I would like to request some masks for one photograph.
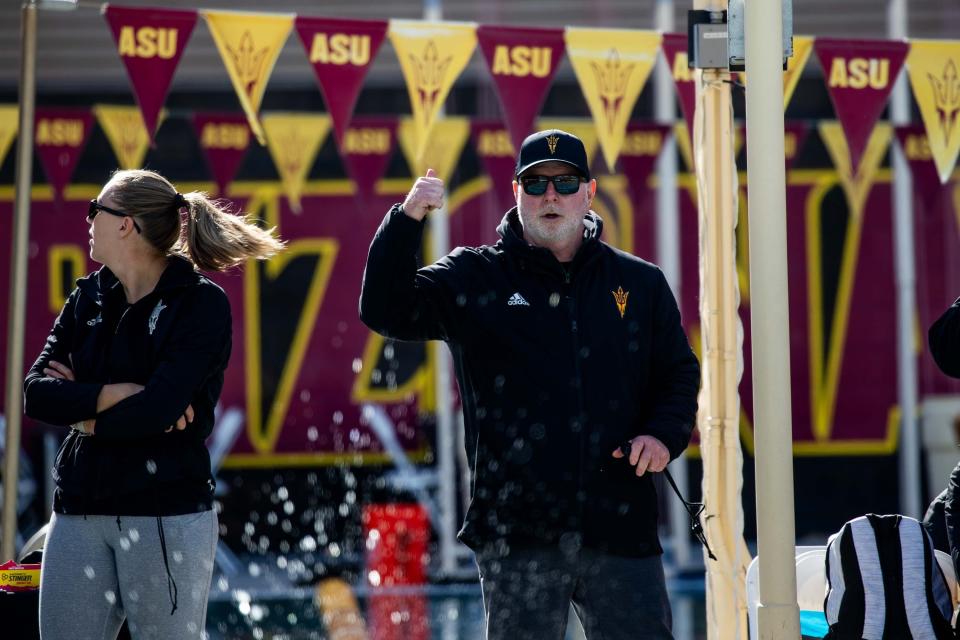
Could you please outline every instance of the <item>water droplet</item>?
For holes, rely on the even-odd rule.
[[[155,461],[151,459],[146,461],[146,468],[148,473],[152,475],[156,473],[157,469],[157,465]]]
[[[288,515],[292,515],[295,509],[294,505],[292,501],[285,502],[283,507],[284,513]]]
[[[555,292],[548,297],[548,302],[551,307],[558,307],[560,300],[560,294]]]
[[[172,554],[172,559],[177,563],[182,563],[183,559],[183,553],[180,551],[174,551]]]
[[[333,420],[334,424],[338,425],[342,424],[344,417],[343,413],[339,410],[334,412],[333,416]]]
[[[307,552],[311,552],[315,551],[317,547],[316,540],[311,536],[306,536],[301,540],[299,544],[301,551]]]
[[[134,543],[138,542],[140,538],[139,531],[136,529],[130,529],[129,532],[129,536],[130,540]]]
[[[305,389],[300,392],[299,398],[300,397],[301,402],[306,403],[310,402],[311,396],[309,389]]]
[[[119,540],[121,548],[124,551],[129,551],[129,550],[131,546],[129,539],[127,537],[123,537]]]
[[[315,426],[311,425],[307,431],[307,436],[309,441],[314,442],[318,439],[319,434],[318,430]]]
[[[96,574],[92,566],[87,565],[84,569],[84,573],[88,579],[94,579]]]
[[[126,599],[132,602],[138,602],[139,600],[139,594],[136,590],[132,590],[128,592],[127,597]]]
[[[116,603],[116,594],[111,590],[109,590],[105,592],[105,598],[107,602],[111,604],[111,605]]]
[[[361,358],[355,358],[352,362],[352,370],[354,374],[358,374],[362,371],[363,362]]]

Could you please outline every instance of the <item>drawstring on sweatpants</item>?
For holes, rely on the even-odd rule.
[[[171,615],[173,615],[177,608],[177,601],[178,597],[177,586],[170,570],[165,540],[165,535],[161,516],[156,517],[159,538],[167,577],[168,587],[168,595],[172,604]]]

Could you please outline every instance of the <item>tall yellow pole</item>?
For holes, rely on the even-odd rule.
[[[10,287],[8,291],[8,323],[5,409],[6,419],[2,538],[0,542],[0,561],[13,558],[16,551],[18,468],[23,400],[22,395],[26,291],[27,255],[31,193],[34,109],[35,103],[35,64],[37,9],[34,0],[28,0],[22,8],[21,45],[20,101],[18,141],[16,164],[15,212],[13,226]]]
[[[698,421],[704,470],[703,494],[706,507],[705,530],[718,560],[707,560],[707,627],[709,640],[746,640],[748,635],[746,591],[746,572],[751,557],[743,539],[742,480],[743,461],[739,435],[740,406],[738,392],[742,358],[742,330],[738,314],[739,296],[736,268],[735,236],[738,190],[730,83],[728,70],[707,69],[696,72],[697,96],[693,141],[696,167],[699,216],[701,297],[700,308],[703,380]],[[698,0],[693,4],[697,10],[723,11],[727,3],[714,0]]]
[[[800,638],[796,585],[789,331],[782,66],[783,56],[781,2],[774,0],[752,0],[745,3],[745,64],[749,85],[746,94],[751,311],[757,522],[758,529],[759,595],[758,624],[760,640],[786,640]]]

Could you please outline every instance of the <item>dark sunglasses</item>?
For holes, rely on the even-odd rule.
[[[571,195],[578,192],[581,182],[586,181],[578,175],[564,175],[552,176],[532,175],[530,176],[520,176],[519,181],[524,191],[527,195],[540,196],[546,192],[548,184],[552,182],[557,193],[561,195]]]
[[[110,208],[98,203],[96,199],[92,199],[88,204],[87,220],[92,222],[100,210],[112,215],[120,217],[130,217],[134,227],[138,233],[142,232],[140,227],[132,215]]]

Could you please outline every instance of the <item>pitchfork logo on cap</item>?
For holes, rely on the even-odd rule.
[[[550,154],[555,154],[559,138],[557,135],[552,135],[546,138],[549,150]]]

